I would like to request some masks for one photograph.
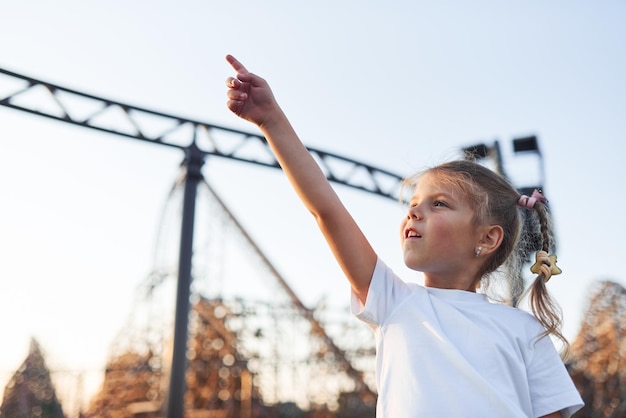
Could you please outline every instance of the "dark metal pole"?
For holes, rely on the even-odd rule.
[[[184,397],[186,389],[185,379],[187,367],[187,346],[190,303],[190,289],[192,278],[192,264],[195,205],[198,185],[202,178],[201,168],[204,162],[204,156],[195,143],[186,149],[186,155],[183,164],[186,168],[181,235],[177,290],[172,363],[169,388],[169,395],[167,401],[167,418],[184,418]]]

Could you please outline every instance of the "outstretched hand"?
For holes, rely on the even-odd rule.
[[[267,82],[263,79],[251,73],[234,57],[229,54],[226,58],[236,72],[236,76],[227,78],[228,108],[239,117],[254,123],[260,128],[276,158],[299,197],[316,220],[331,249],[361,302],[365,303],[377,256],[367,240],[336,194],[318,163],[304,145],[277,103]]]
[[[227,77],[226,84],[228,88],[227,95],[228,99],[227,106],[231,111],[243,119],[250,121],[260,126],[265,125],[272,116],[272,113],[279,109],[272,92],[267,82],[262,78],[248,71],[237,59],[230,55],[226,55],[226,59],[237,73],[236,77]]]

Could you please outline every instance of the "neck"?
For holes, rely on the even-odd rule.
[[[425,286],[433,288],[445,289],[464,290],[462,291],[476,292],[477,286],[480,280],[469,276],[457,277],[450,277],[429,273],[424,273],[424,279]]]

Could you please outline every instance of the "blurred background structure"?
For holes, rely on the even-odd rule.
[[[199,299],[194,305],[192,313],[192,335],[189,346],[187,379],[188,391],[185,397],[185,417],[374,417],[375,394],[360,379],[352,380],[346,373],[346,357],[339,361],[323,344],[297,359],[283,347],[291,342],[282,340],[279,347],[274,345],[269,356],[262,352],[273,344],[263,337],[264,332],[289,333],[296,339],[295,331],[303,329],[313,332],[306,321],[296,321],[292,306],[279,308],[265,305],[261,309],[241,300],[226,306],[223,301]],[[7,418],[31,416],[46,418],[65,418],[70,416],[130,418],[139,417],[162,417],[167,384],[167,366],[163,362],[164,342],[149,341],[147,330],[129,328],[125,337],[121,338],[107,365],[101,390],[89,401],[88,409],[73,415],[64,414],[40,345],[33,339],[27,357],[6,386],[0,410],[0,417]],[[626,288],[614,282],[601,280],[594,285],[580,332],[571,346],[571,354],[566,364],[585,402],[585,407],[575,414],[575,418],[621,418],[626,416],[626,331]],[[364,339],[344,353],[367,372],[371,373],[371,364],[363,364],[363,360],[373,356],[373,348],[363,344]],[[290,373],[287,384],[297,385],[298,391],[309,395],[306,400],[288,395],[277,381]],[[260,328],[258,323],[269,318],[260,311],[273,311],[271,320],[276,327]],[[345,387],[329,387],[342,374]],[[359,333],[357,329],[344,330],[353,341]],[[271,338],[276,343],[280,338],[273,334]],[[279,317],[288,320],[281,326]],[[256,324],[251,327],[244,325],[250,321]]]
[[[95,97],[6,71],[0,70],[16,87],[0,101],[3,106],[96,130],[185,150],[181,174],[172,188],[164,208],[157,246],[154,268],[140,288],[129,322],[114,345],[101,389],[80,414],[86,417],[159,417],[262,417],[283,416],[282,408],[308,412],[308,416],[361,416],[374,414],[376,399],[371,367],[374,354],[371,335],[357,340],[358,331],[348,330],[346,320],[334,324],[322,307],[315,311],[307,308],[201,174],[200,169],[206,156],[215,156],[279,169],[262,137],[197,122]],[[397,175],[347,158],[312,149],[330,181],[393,200],[398,199],[401,178]],[[31,371],[34,355],[37,360],[34,372],[16,374],[5,394],[3,418],[16,417],[37,407],[26,393],[40,383],[25,383],[12,390],[15,381],[26,382],[30,374],[49,376],[37,342],[23,367]],[[34,398],[53,403],[61,411],[49,381],[44,389],[35,391]],[[104,125],[98,117],[120,109],[126,130],[108,120]],[[145,133],[160,120],[166,130],[151,136]],[[244,151],[253,140],[262,147],[252,154]],[[257,280],[265,280],[265,295],[254,288]],[[75,112],[86,107],[93,109],[91,114],[77,117]],[[198,146],[200,130],[206,134],[204,150]],[[40,105],[42,98],[50,103],[42,109]],[[188,142],[181,142],[180,130]],[[176,289],[176,297],[172,297],[172,284]],[[71,107],[77,100],[81,101],[79,107]],[[335,336],[328,333],[334,326]],[[241,264],[240,255],[248,262]]]
[[[62,406],[56,394],[56,390],[51,378],[42,350],[37,341],[33,339],[27,356],[20,368],[15,372],[5,388],[3,401],[0,407],[0,416],[7,417],[37,416],[55,418],[65,418]]]
[[[626,417],[626,289],[617,282],[602,280],[594,283],[579,334],[571,345],[571,355],[567,362],[568,369],[585,402],[585,407],[574,416],[580,418],[586,417],[595,418],[619,418]]]
[[[156,265],[139,288],[129,321],[113,345],[100,390],[90,399],[86,409],[79,408],[73,413],[86,418],[109,417],[277,417],[290,416],[325,417],[374,417],[376,398],[373,376],[374,351],[372,336],[347,321],[329,317],[323,307],[313,310],[306,307],[198,170],[208,154],[278,168],[277,162],[239,153],[249,139],[264,144],[260,137],[102,99],[5,71],[7,76],[23,84],[0,102],[3,106],[118,135],[186,150],[180,177],[174,184],[164,207],[156,252]],[[567,364],[587,405],[577,415],[581,417],[622,417],[626,411],[626,399],[624,391],[626,292],[620,284],[601,281],[590,299],[589,307]],[[0,418],[33,416],[66,418],[38,342],[33,338],[27,358],[6,386],[0,412]],[[340,156],[312,150],[331,181],[386,198],[399,199],[401,176]],[[515,166],[515,160],[504,162],[499,141],[462,148],[463,157],[484,163],[508,178],[507,169]],[[520,192],[528,194],[545,183],[543,161],[536,136],[513,139],[513,157],[533,155],[539,175],[537,183],[519,185]],[[142,114],[175,122],[162,133],[148,137],[137,119]],[[130,130],[94,122],[95,118],[113,108],[121,109]],[[79,119],[68,109],[68,97],[95,102],[93,115]],[[44,90],[57,106],[43,110],[22,97],[37,89]],[[264,277],[270,290],[263,299],[259,293],[249,294],[241,287],[248,286],[242,276],[255,281]],[[234,266],[225,266],[235,253],[243,253],[253,270],[235,272]],[[508,287],[510,303],[516,304],[525,285],[522,273]],[[174,142],[171,135],[186,125],[193,127],[186,143]],[[197,179],[193,186],[191,220],[186,221],[190,176],[195,169]],[[236,145],[219,145],[211,130],[226,131]],[[211,150],[197,148],[197,133],[204,128]],[[180,407],[171,407],[172,386],[180,386]],[[181,314],[185,317],[182,337],[169,324],[179,322]],[[177,362],[184,376],[179,382],[172,375]],[[327,160],[333,159],[349,167],[341,172]],[[194,282],[193,276],[205,268],[205,279]],[[181,297],[193,302],[192,308],[179,306]],[[183,351],[176,352],[176,338],[184,340]],[[196,216],[201,230],[193,243]],[[172,305],[172,284],[176,282],[176,303]],[[195,249],[185,256],[183,241]],[[185,225],[192,229],[190,238],[185,236]],[[181,277],[180,270],[188,271],[187,281]],[[176,242],[179,248],[177,261],[173,247]],[[187,288],[180,296],[181,279]],[[81,393],[79,378],[73,387]],[[201,265],[193,267],[192,258]],[[190,167],[194,158],[198,167]]]
[[[543,183],[556,221],[562,275],[549,286],[564,311],[566,337],[575,342],[569,367],[588,405],[578,416],[623,416],[620,365],[623,343],[619,316],[619,288],[625,284],[623,261],[625,164],[626,52],[626,3],[620,0],[597,3],[573,0],[511,2],[407,1],[223,1],[28,0],[0,5],[0,67],[110,99],[103,107],[65,92],[51,98],[48,87],[32,85],[18,101],[83,123],[91,115],[93,124],[156,139],[166,132],[173,145],[189,145],[195,132],[197,143],[237,158],[258,159],[258,165],[210,155],[201,170],[208,184],[198,179],[194,264],[190,289],[189,344],[183,351],[186,363],[207,366],[218,374],[184,375],[190,393],[188,410],[198,414],[196,404],[215,415],[227,408],[242,416],[268,407],[281,416],[325,415],[371,408],[368,390],[372,388],[372,335],[347,312],[349,289],[310,218],[277,170],[262,167],[273,162],[258,136],[205,130],[203,121],[245,130],[251,126],[233,116],[224,106],[224,78],[233,73],[222,57],[230,52],[268,80],[306,145],[406,175],[454,157],[471,143],[484,163],[505,171],[519,188]],[[0,336],[0,392],[4,407],[0,413],[55,414],[61,404],[65,417],[102,413],[103,401],[121,387],[128,396],[117,411],[144,417],[166,409],[174,343],[174,328],[184,190],[177,178],[186,176],[179,148],[152,144],[0,107],[0,188],[3,192],[0,216]],[[384,260],[402,277],[419,283],[420,276],[405,269],[398,246],[397,225],[404,212],[397,202],[341,185],[336,189]],[[355,172],[354,183],[394,191],[395,179],[372,178],[368,172],[321,154],[316,157],[338,176]],[[133,103],[193,122],[183,124],[113,103]],[[15,84],[0,76],[0,102],[15,92]],[[588,323],[587,312],[603,315]],[[596,290],[607,296],[591,302]]]

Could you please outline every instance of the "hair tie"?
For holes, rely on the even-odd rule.
[[[556,255],[549,255],[544,251],[538,251],[536,254],[536,260],[535,264],[531,268],[531,272],[537,274],[543,274],[544,282],[548,282],[552,275],[557,275],[562,273],[562,270],[556,265],[557,257]]]
[[[549,201],[544,197],[540,190],[535,189],[530,197],[526,195],[521,195],[518,200],[518,205],[529,209],[533,209],[536,202],[539,201],[545,204]]]

